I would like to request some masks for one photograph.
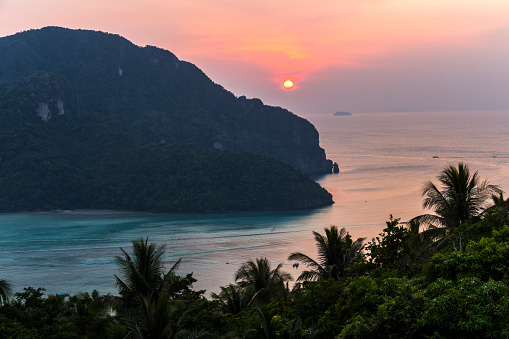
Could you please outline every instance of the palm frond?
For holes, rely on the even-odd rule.
[[[315,271],[310,270],[306,270],[301,273],[297,279],[297,282],[310,281],[315,281],[319,280],[326,275],[326,271],[324,269],[322,273]]]
[[[316,270],[322,269],[322,266],[313,259],[306,255],[300,252],[296,252],[291,254],[288,258],[288,260],[297,261],[299,261],[309,267]]]
[[[4,279],[0,279],[0,306],[7,302],[9,298],[12,293],[12,287],[10,283],[6,280]]]
[[[432,214],[425,214],[418,216],[411,219],[408,223],[411,227],[419,227],[419,229],[423,229],[422,228],[426,229],[432,226],[437,227],[445,227],[446,225],[446,220],[442,217],[438,215]]]

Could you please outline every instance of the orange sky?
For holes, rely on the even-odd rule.
[[[394,110],[490,109],[509,108],[509,0],[429,0],[425,1],[395,0],[323,0],[319,2],[303,0],[265,2],[246,0],[101,0],[76,1],[62,0],[0,0],[0,36],[10,35],[20,31],[49,25],[99,30],[119,34],[138,45],[154,45],[171,51],[181,59],[194,63],[212,79],[237,95],[260,98],[268,104],[286,107],[298,114],[327,113],[339,110],[363,111]],[[286,77],[295,81],[295,88],[284,91],[282,84]]]

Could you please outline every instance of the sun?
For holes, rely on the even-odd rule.
[[[294,86],[293,81],[288,79],[289,80],[284,81],[284,85],[283,83],[284,88],[289,89],[293,87]]]

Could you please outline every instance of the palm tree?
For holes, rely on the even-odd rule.
[[[493,194],[501,194],[502,190],[498,186],[489,184],[486,180],[481,181],[476,171],[472,176],[467,165],[460,162],[457,168],[451,165],[442,170],[437,178],[443,186],[442,190],[438,189],[430,180],[426,183],[422,190],[422,195],[426,197],[423,202],[423,208],[430,209],[436,214],[424,214],[414,218],[408,224],[414,227],[427,226],[427,229],[420,233],[424,236],[432,239],[441,241],[447,238],[463,224],[471,224],[479,220],[484,209],[487,201]]]
[[[4,304],[8,301],[8,299],[12,292],[12,288],[10,283],[6,280],[4,279],[0,279],[0,306]]]
[[[236,273],[235,280],[238,284],[245,292],[249,299],[252,301],[256,298],[263,300],[267,300],[273,296],[282,296],[286,290],[285,285],[286,282],[293,280],[290,274],[281,270],[282,264],[278,264],[276,268],[272,270],[269,260],[266,258],[261,258],[254,261],[251,260],[243,264]]]
[[[133,241],[133,252],[132,256],[122,249],[123,256],[114,257],[121,270],[124,280],[115,275],[116,281],[121,294],[116,309],[128,332],[128,337],[143,338],[169,338],[173,336],[177,327],[177,309],[171,305],[170,301],[184,293],[189,292],[192,285],[196,280],[192,277],[192,273],[183,277],[176,274],[181,260],[177,261],[168,272],[164,274],[163,256],[165,252],[164,246],[158,246],[153,243],[148,244],[148,238]]]
[[[351,266],[357,257],[362,256],[363,243],[366,238],[359,238],[354,241],[344,227],[339,231],[337,226],[332,225],[330,228],[325,228],[325,236],[313,231],[318,251],[318,260],[316,261],[301,252],[292,253],[288,259],[302,262],[311,269],[303,272],[296,281],[300,282],[303,281],[333,278],[338,280],[345,274],[345,269]]]
[[[499,209],[500,213],[506,217],[508,216],[509,212],[509,198],[505,199],[504,200],[503,192],[501,192],[497,195],[493,194],[491,198],[493,203],[493,205],[486,209],[485,212],[492,211],[496,209]]]
[[[164,246],[158,246],[153,243],[148,244],[148,239],[133,240],[133,254],[132,258],[122,247],[123,256],[116,256],[115,259],[123,274],[125,282],[115,275],[117,287],[120,289],[121,293],[127,293],[130,291],[152,299],[157,300],[162,293],[167,293],[170,297],[174,297],[180,292],[189,288],[196,280],[192,278],[192,274],[182,277],[177,275],[176,271],[180,265],[181,259],[176,262],[166,274],[164,274],[164,264],[162,259],[165,252]]]
[[[213,293],[211,295],[213,299],[219,301],[221,312],[226,313],[237,314],[245,308],[249,300],[246,300],[245,290],[238,285],[230,284],[225,287],[220,287],[221,291],[219,294]]]
[[[164,253],[164,246],[157,247],[154,243],[148,244],[148,239],[133,240],[133,258],[122,248],[123,256],[116,256],[115,260],[124,276],[125,283],[116,274],[115,276],[119,290],[127,290],[131,289],[144,296],[152,297],[157,291],[161,283],[164,264],[163,265],[162,257]]]

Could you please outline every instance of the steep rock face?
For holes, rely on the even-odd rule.
[[[319,134],[313,125],[306,120],[297,116],[286,110],[279,107],[273,107],[264,105],[259,99],[248,99],[242,96],[237,99],[241,106],[244,113],[248,126],[251,126],[252,135],[259,135],[259,138],[246,137],[237,133],[234,148],[249,149],[259,154],[269,155],[290,164],[306,173],[315,172],[330,172],[332,167],[332,162],[326,159],[325,151],[319,147]],[[263,134],[271,135],[271,139],[264,141]],[[288,148],[293,147],[294,152]]]
[[[193,143],[207,148],[240,149],[276,158],[306,173],[317,172],[331,172],[332,162],[326,159],[325,152],[319,145],[318,133],[312,124],[282,108],[267,106],[257,99],[238,98],[211,80],[193,64],[180,60],[170,52],[152,46],[138,47],[119,36],[95,31],[73,30],[55,27],[48,27],[43,29],[28,31],[0,39],[0,84],[13,83],[34,74],[47,72],[64,77],[73,93],[73,103],[68,103],[57,97],[41,101],[37,111],[41,119],[49,119],[56,114],[80,114],[93,112],[113,114],[129,129],[137,133],[148,142],[183,143]]]
[[[13,118],[24,120],[33,120],[35,116],[47,123],[54,117],[64,115],[69,106],[71,111],[76,111],[76,101],[69,84],[65,77],[47,73],[35,73],[22,78],[12,83],[0,85],[0,92],[3,97],[2,104],[6,110],[10,106],[17,108],[17,112]]]

